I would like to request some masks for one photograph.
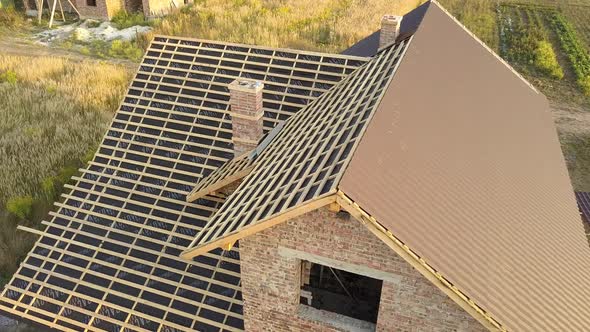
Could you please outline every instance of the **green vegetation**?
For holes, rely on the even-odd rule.
[[[496,8],[497,0],[440,0],[439,2],[464,25],[489,46],[493,49],[497,51],[499,43]]]
[[[558,35],[563,51],[567,56],[571,63],[580,87],[586,95],[590,96],[590,54],[579,38],[576,31],[570,23],[559,13],[553,16],[552,23]]]
[[[114,58],[130,60],[135,62],[139,62],[143,55],[144,50],[140,47],[138,45],[136,41],[132,41],[114,40],[110,42],[101,40],[93,40],[89,42],[81,41],[76,39],[76,35],[59,45],[63,48],[76,50],[84,55],[96,57],[102,59]]]
[[[521,71],[524,71],[531,75],[540,77],[545,76],[549,78],[560,80],[564,78],[564,72],[559,63],[554,49],[549,39],[549,35],[541,16],[550,13],[544,9],[535,10],[530,7],[521,8],[505,5],[500,7],[499,13],[501,46],[500,50],[503,58],[518,66]]]
[[[140,61],[143,54],[143,50],[138,47],[136,43],[128,41],[114,40],[111,44],[108,52],[109,56],[116,58],[123,58],[131,60],[136,62]]]
[[[111,19],[111,21],[115,26],[115,27],[119,29],[123,29],[128,28],[134,26],[148,26],[152,25],[152,22],[148,21],[143,14],[139,12],[135,13],[129,13],[125,10],[121,10],[114,15]]]
[[[37,228],[63,190],[63,186],[91,157],[126,89],[131,75],[124,67],[106,64],[95,61],[77,62],[61,58],[49,57],[13,57],[0,55],[0,73],[9,73],[17,79],[14,84],[0,84],[0,177],[0,278],[10,277],[36,237],[15,230],[18,223]]]
[[[0,74],[0,83],[3,83],[16,84],[17,80],[16,74],[14,71],[8,70]]]
[[[5,31],[12,31],[16,30],[21,29],[27,25],[27,23],[22,13],[16,10],[14,6],[10,5],[5,7],[0,7],[0,32]]]
[[[15,197],[11,198],[7,201],[6,206],[7,211],[17,217],[21,219],[27,219],[31,216],[33,207],[33,198],[29,195],[25,195],[27,196]]]
[[[557,57],[555,53],[551,44],[548,41],[544,40],[538,42],[538,46],[534,51],[534,63],[536,67],[546,74],[553,78],[560,80],[564,78],[564,74],[563,70],[557,61]]]
[[[565,157],[572,182],[575,189],[580,190],[589,190],[590,186],[590,133],[583,135],[576,135],[564,134],[560,135],[560,140],[562,143],[562,149]]]

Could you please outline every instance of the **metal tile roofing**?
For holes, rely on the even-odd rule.
[[[191,247],[197,250],[205,250],[209,246],[213,247],[224,241],[226,237],[231,236],[302,205],[308,204],[335,193],[336,188],[357,144],[371,118],[403,55],[410,40],[404,40],[399,43],[383,51],[371,61],[353,73],[332,89],[304,108],[287,121],[278,135],[258,157],[254,169],[197,236]]]
[[[0,296],[0,311],[59,330],[152,331],[238,331],[243,329],[239,252],[236,246],[231,251],[213,250],[189,262],[178,258],[224,200],[214,197],[187,203],[185,197],[195,183],[217,169],[233,156],[227,84],[238,77],[261,79],[269,89],[264,93],[265,123],[267,131],[280,119],[285,119],[338,82],[366,60],[360,58],[157,36],[151,45],[93,160],[63,196],[44,231],[35,231],[40,237]]]
[[[454,286],[508,331],[588,331],[590,323],[590,254],[547,101],[466,31],[437,5],[431,5],[401,65],[366,132],[339,186],[342,191]]]

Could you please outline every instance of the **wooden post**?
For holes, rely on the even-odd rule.
[[[38,8],[37,7],[38,13],[37,12],[38,19],[38,23],[40,24],[42,19],[43,5],[43,0],[38,0],[37,4]]]
[[[72,8],[77,14],[80,19],[81,17],[81,16],[79,12],[76,7],[71,0],[67,0],[70,5]]]
[[[52,26],[55,12],[57,3],[58,0],[54,0],[53,3],[51,13],[50,13],[49,28],[53,27]]]
[[[59,5],[62,18],[62,20],[65,24],[66,21],[64,12],[61,0],[57,0],[59,1]]]

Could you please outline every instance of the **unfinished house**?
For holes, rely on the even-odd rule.
[[[590,325],[590,252],[546,98],[432,0],[404,17],[384,16],[381,31],[340,54],[327,54],[161,36],[154,39],[96,155],[59,202],[43,230],[25,229],[39,235],[39,240],[0,295],[0,312],[52,330],[70,331],[586,331]]]
[[[95,19],[110,20],[114,15],[123,10],[129,12],[142,12],[147,17],[155,17],[165,15],[175,8],[179,8],[190,2],[187,0],[66,0],[55,0],[63,10],[78,14],[81,19]],[[41,1],[43,7],[47,11],[51,11],[54,1],[50,0],[25,0],[24,5],[26,10],[35,9],[39,6],[39,1]]]

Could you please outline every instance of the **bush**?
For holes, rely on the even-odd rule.
[[[33,210],[33,198],[29,195],[26,196],[16,197],[9,199],[6,205],[7,211],[21,219],[27,219],[31,214]]]
[[[22,14],[17,11],[13,6],[9,6],[0,10],[0,29],[4,28],[11,29],[19,29],[25,26],[26,22]]]
[[[564,73],[562,69],[557,60],[557,58],[551,44],[547,41],[544,40],[539,42],[537,47],[534,52],[534,65],[546,74],[552,77],[560,80],[564,78]]]
[[[582,78],[578,80],[578,83],[581,88],[582,91],[585,95],[590,96],[590,74],[588,77]]]
[[[8,70],[0,74],[0,83],[3,83],[16,84],[17,80],[17,76],[15,72],[10,70]]]
[[[48,200],[53,200],[55,197],[56,193],[55,182],[55,178],[53,177],[49,177],[45,179],[44,179],[41,184],[41,188],[43,193]]]
[[[127,41],[118,40],[114,40],[111,44],[108,54],[109,56],[119,58],[125,58],[136,62],[140,61],[143,54],[143,50],[141,48],[137,47],[135,43]]]
[[[125,10],[121,10],[112,17],[111,22],[115,27],[119,29],[123,29],[128,28],[134,26],[149,26],[150,22],[146,20],[145,16],[141,12],[133,13],[129,13]]]

